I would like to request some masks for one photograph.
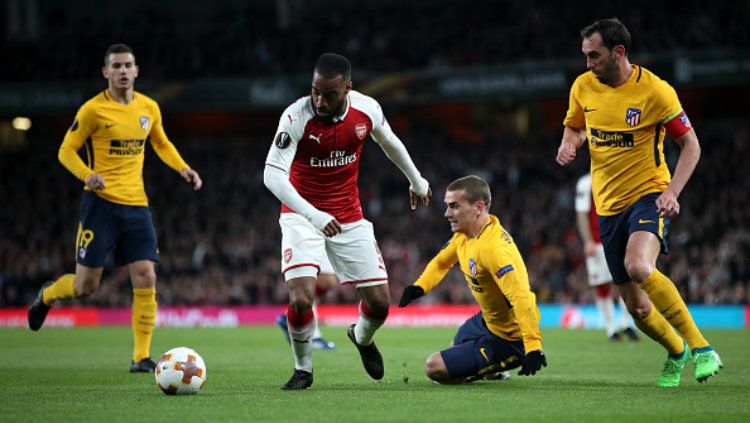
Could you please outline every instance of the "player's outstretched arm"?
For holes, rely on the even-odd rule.
[[[577,149],[581,147],[585,138],[585,137],[581,130],[565,126],[561,143],[558,149],[556,160],[557,163],[563,166],[566,166],[573,162],[576,156]]]
[[[540,371],[542,367],[547,367],[547,362],[546,357],[541,350],[535,350],[529,352],[525,355],[523,364],[521,369],[518,373],[518,375],[528,376],[533,375]]]
[[[402,293],[399,303],[399,307],[401,308],[405,307],[409,304],[414,300],[423,296],[425,293],[423,288],[419,286],[415,285],[410,285],[405,287]]]
[[[194,190],[199,190],[202,186],[202,180],[197,172],[189,168],[187,168],[180,171],[180,174],[185,181],[194,185]]]

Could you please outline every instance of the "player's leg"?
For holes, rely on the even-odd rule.
[[[309,388],[312,384],[312,373],[313,369],[312,358],[312,340],[315,324],[315,318],[312,308],[315,297],[315,278],[311,276],[298,277],[287,280],[287,285],[289,292],[289,307],[287,311],[287,323],[295,365],[295,371],[291,379],[282,387],[286,390],[297,390]]]
[[[75,274],[65,274],[53,282],[45,284],[40,290],[35,300],[30,307],[28,317],[29,325],[32,330],[38,330],[43,324],[49,310],[55,301],[91,295],[98,287],[100,282],[104,264],[106,257],[113,247],[119,230],[113,223],[113,218],[115,211],[115,205],[100,198],[96,194],[89,192],[84,192],[81,201],[81,215],[76,238],[76,258],[77,262]]]
[[[454,339],[454,345],[447,349],[429,356],[425,366],[426,375],[432,380],[442,384],[457,384],[484,378],[501,378],[496,376],[521,365],[524,354],[522,341],[510,341],[499,338],[490,332],[482,322],[482,316],[481,311],[469,319],[460,327]]]
[[[612,292],[613,296],[612,301],[617,303],[620,310],[620,314],[618,326],[618,330],[631,341],[639,341],[640,337],[634,326],[634,323],[631,316],[627,311],[626,305],[622,297],[618,295],[617,291],[613,289]]]
[[[150,357],[150,349],[154,328],[157,310],[156,293],[156,276],[153,262],[149,260],[139,260],[128,265],[129,273],[133,288],[133,298],[131,316],[131,323],[133,334],[133,352],[130,372],[154,372],[155,364]]]
[[[595,295],[595,304],[599,312],[605,327],[608,338],[613,341],[620,341],[620,335],[617,331],[614,313],[614,304],[612,300],[612,284],[607,283],[594,287]]]
[[[288,280],[287,285],[289,293],[289,306],[287,310],[287,325],[295,361],[295,369],[312,372],[312,341],[315,325],[315,317],[312,308],[315,297],[315,277],[296,277]]]
[[[133,335],[133,345],[132,360],[129,370],[134,373],[143,372],[154,372],[155,364],[150,357],[150,347],[153,334],[157,310],[156,293],[156,277],[154,263],[159,261],[157,238],[150,211],[148,207],[140,207],[117,205],[117,214],[121,229],[113,256],[115,265],[127,265],[133,289],[133,299],[131,309],[131,323]]]
[[[286,313],[288,332],[291,342],[291,347],[295,363],[295,369],[292,376],[286,384],[281,387],[285,390],[300,390],[310,388],[313,382],[312,347],[312,341],[315,325],[315,318],[312,309],[315,298],[315,290],[316,278],[319,271],[321,259],[325,250],[325,243],[323,234],[309,223],[305,218],[293,213],[285,213],[279,218],[282,234],[282,251],[281,270],[287,285],[289,293],[289,306]]]
[[[383,378],[384,370],[382,357],[373,340],[374,333],[383,325],[387,317],[390,303],[390,296],[387,283],[388,275],[374,235],[373,225],[364,219],[359,221],[342,225],[342,233],[325,241],[327,254],[342,284],[354,284],[361,299],[359,306],[359,320],[348,328],[347,335],[357,348],[366,371],[373,378],[377,380]]]
[[[380,380],[384,374],[383,359],[373,339],[375,333],[385,322],[388,315],[390,300],[388,284],[379,284],[379,285],[359,287],[357,289],[361,299],[359,306],[359,318],[356,324],[350,325],[347,335],[357,348],[359,352],[366,371],[373,379]]]
[[[322,269],[326,267],[324,262],[321,266],[321,272],[317,277],[315,289],[316,294],[316,298],[319,298],[327,293],[331,287],[337,284],[337,280],[335,274],[331,271],[324,273]],[[313,312],[315,316],[315,326],[313,336],[313,348],[319,350],[333,350],[336,348],[334,343],[324,338],[320,330],[317,309],[317,301],[313,303]],[[287,342],[290,342],[289,331],[286,311],[276,317],[276,323],[281,329]]]
[[[324,255],[316,282],[316,298],[322,298],[334,287],[338,285],[338,280],[334,270],[326,254]],[[335,344],[324,338],[319,327],[319,320],[317,310],[317,301],[313,306],[313,311],[316,317],[315,322],[315,327],[313,337],[313,348],[320,350],[331,350],[335,349]]]
[[[435,352],[429,356],[425,364],[425,370],[427,377],[436,382],[443,384],[461,384],[467,382],[468,376],[464,376],[452,377],[447,368],[441,352]]]
[[[656,258],[660,250],[660,242],[656,235],[650,232],[642,231],[632,232],[629,240],[625,260],[625,266],[632,279],[638,283],[640,287],[648,296],[660,314],[684,337],[694,356],[695,376],[701,382],[718,372],[723,365],[719,357],[700,332],[679,292],[671,280],[661,273],[655,266]]]
[[[664,347],[671,356],[678,357],[682,357],[684,350],[683,340],[677,335],[668,322],[655,308],[644,291],[639,288],[638,285],[631,281],[616,285],[623,300],[637,327],[644,333],[652,339]]]
[[[586,266],[589,286],[594,290],[595,300],[595,304],[604,324],[605,329],[607,336],[610,340],[616,341],[620,339],[619,334],[617,333],[614,316],[614,306],[611,300],[612,280],[606,261],[604,249],[601,243],[597,243],[596,253],[586,256]]]
[[[36,298],[29,308],[28,319],[30,328],[35,331],[40,329],[44,322],[48,313],[52,306],[56,301],[88,296],[98,288],[103,271],[103,267],[91,268],[77,263],[75,274],[65,274],[53,282],[45,284],[39,291]]]
[[[646,293],[633,281],[628,273],[625,260],[629,237],[628,221],[631,217],[631,208],[619,215],[599,217],[600,229],[600,234],[604,248],[607,262],[613,281],[636,325],[642,332],[665,348],[669,354],[661,375],[657,383],[658,386],[678,386],[684,364],[689,356],[682,340],[674,331],[667,320],[659,312],[654,310],[654,306]]]

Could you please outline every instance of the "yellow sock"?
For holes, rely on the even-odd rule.
[[[132,325],[134,337],[134,342],[133,361],[138,362],[143,359],[150,357],[150,345],[153,332],[157,308],[156,297],[156,290],[153,288],[133,288],[134,295],[132,306]]]
[[[54,301],[75,298],[76,296],[74,285],[74,274],[65,274],[59,278],[51,285],[43,290],[43,302],[47,305],[51,305]]]
[[[668,322],[653,306],[651,312],[643,320],[634,319],[636,326],[644,333],[652,339],[663,346],[671,355],[680,355],[684,350],[684,345],[682,339],[677,335]]]
[[[687,342],[691,349],[700,348],[710,346],[697,327],[685,303],[671,280],[664,275],[659,270],[654,270],[649,277],[639,285],[647,294],[657,309],[666,319],[681,335]]]

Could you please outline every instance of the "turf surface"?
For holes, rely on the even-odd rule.
[[[680,388],[666,389],[654,387],[665,355],[659,346],[651,341],[610,343],[600,331],[543,329],[544,347],[550,365],[532,378],[513,375],[510,381],[486,381],[460,386],[440,386],[425,378],[422,365],[429,354],[444,347],[452,337],[454,329],[427,329],[383,328],[376,339],[385,359],[386,377],[378,383],[369,379],[362,367],[357,352],[346,337],[344,328],[323,328],[326,335],[338,345],[335,351],[315,352],[315,380],[312,390],[286,393],[278,388],[291,376],[293,363],[289,348],[277,327],[245,327],[234,329],[157,329],[152,350],[155,356],[175,346],[188,346],[197,350],[207,362],[207,383],[199,395],[188,397],[166,397],[155,387],[153,375],[128,373],[131,337],[129,327],[64,329],[44,328],[39,333],[18,329],[0,329],[0,422],[347,422],[527,422],[544,421],[567,422],[750,422],[750,331],[704,331],[724,360],[723,372],[701,385],[694,380],[692,364],[686,366]]]

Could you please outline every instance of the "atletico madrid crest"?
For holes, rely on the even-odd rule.
[[[636,108],[628,108],[626,112],[626,121],[632,128],[640,123],[641,115],[641,110]]]
[[[367,134],[367,124],[365,123],[360,123],[355,126],[355,133],[358,138],[358,139],[363,140]]]
[[[140,125],[143,131],[146,132],[148,131],[149,123],[150,123],[150,119],[149,117],[144,115],[145,116],[140,116]]]

